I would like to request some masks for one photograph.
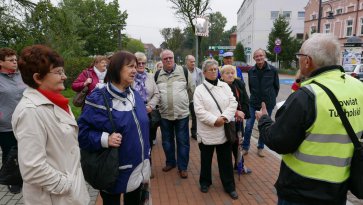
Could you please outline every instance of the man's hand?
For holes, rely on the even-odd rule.
[[[267,115],[268,114],[265,103],[263,102],[262,102],[260,111],[256,111],[255,114],[255,116],[257,120],[258,122],[259,120],[263,115]]]

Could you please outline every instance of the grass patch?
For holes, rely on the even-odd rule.
[[[78,118],[81,113],[81,108],[79,107],[75,107],[72,102],[73,97],[75,96],[76,92],[75,92],[71,89],[70,88],[66,88],[63,92],[62,90],[62,95],[63,95],[67,98],[69,99],[69,104],[76,119],[78,119]]]

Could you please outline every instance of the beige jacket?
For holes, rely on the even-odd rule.
[[[224,126],[219,127],[215,127],[214,124],[218,117],[222,116],[226,117],[229,121],[234,121],[235,112],[236,112],[238,104],[228,84],[224,82],[218,80],[217,86],[215,86],[206,81],[204,81],[208,88],[211,92],[218,103],[222,111],[222,115],[220,112],[215,102],[209,93],[206,89],[203,84],[199,85],[196,89],[194,95],[194,106],[197,122],[197,127],[198,139],[197,137],[198,142],[201,142],[206,145],[216,145],[225,143],[228,139],[225,137]]]
[[[188,85],[185,77],[183,67],[176,65],[174,71],[169,74],[162,69],[159,74],[156,84],[157,84],[160,94],[160,106],[159,110],[162,118],[170,120],[176,120],[185,118],[189,116],[189,102],[192,101],[195,87],[192,77],[188,70]]]
[[[34,205],[88,205],[90,200],[80,163],[80,152],[77,139],[78,135],[78,127],[73,115],[69,115],[66,111],[57,106],[36,90],[32,88],[28,88],[23,92],[23,97],[15,109],[12,120],[12,124],[18,143],[19,166],[23,180],[23,195],[25,204]]]

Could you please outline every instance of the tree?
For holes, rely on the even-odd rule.
[[[237,28],[236,26],[232,26],[231,29],[228,30],[223,32],[222,38],[221,41],[221,45],[229,45],[230,41],[230,35],[235,32],[236,32]]]
[[[239,61],[243,61],[243,62],[247,61],[244,59],[246,59],[245,57],[244,46],[240,43],[242,42],[238,42],[236,46],[236,49],[234,51],[234,60]]]
[[[278,61],[282,61],[282,67],[284,68],[288,68],[291,66],[291,62],[296,59],[295,58],[295,53],[298,52],[300,42],[291,36],[292,31],[291,30],[289,23],[284,16],[280,16],[273,22],[273,27],[269,35],[269,38],[267,48],[267,56],[269,60],[274,61],[276,57],[274,52],[275,42],[275,41],[278,37],[281,41],[281,49],[282,51],[277,56]]]
[[[126,46],[126,50],[127,50],[132,53],[139,52],[145,52],[144,45],[140,40],[130,38]]]
[[[168,0],[173,4],[172,9],[176,10],[176,16],[186,23],[188,26],[192,28],[193,33],[195,33],[195,27],[194,22],[197,16],[204,15],[210,8],[210,0]],[[202,37],[198,35],[199,55],[201,52],[201,48],[200,50],[201,45]]]
[[[182,55],[183,51],[183,45],[182,47],[185,38],[185,34],[183,32],[180,28],[165,28],[160,31],[160,32],[164,39],[165,45],[164,43],[164,47],[169,49],[173,51],[175,56],[179,56]]]

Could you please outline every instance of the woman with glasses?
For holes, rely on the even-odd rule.
[[[85,86],[88,86],[88,95],[90,94],[92,90],[96,87],[102,87],[107,71],[107,67],[108,61],[107,57],[103,56],[97,56],[92,64],[90,68],[83,70],[77,78],[72,84],[72,88],[75,92],[79,92],[83,90]]]
[[[212,59],[210,59],[203,62],[202,69],[205,79],[204,83],[198,86],[195,91],[193,99],[194,101],[194,107],[197,120],[197,138],[201,154],[200,155],[201,163],[200,176],[199,180],[201,193],[207,193],[210,185],[212,184],[212,176],[211,167],[214,150],[216,150],[220,177],[225,191],[233,200],[238,199],[238,195],[235,188],[231,150],[231,143],[227,141],[227,139],[225,135],[224,124],[234,120],[235,115],[238,104],[228,84],[217,79],[218,71],[218,62]],[[219,111],[218,105],[222,112]]]
[[[137,71],[133,85],[133,88],[138,91],[144,101],[146,108],[150,121],[150,135],[149,140],[150,146],[152,149],[153,142],[156,138],[157,130],[158,126],[151,122],[153,121],[152,116],[152,112],[157,112],[156,110],[159,103],[160,97],[159,91],[157,86],[154,80],[154,76],[145,70],[147,59],[145,54],[140,52],[136,52],[135,55],[137,59],[138,64],[136,70]],[[153,178],[153,173],[151,173],[151,178]],[[151,153],[150,155],[150,163],[151,161]]]
[[[90,200],[80,163],[80,151],[77,140],[78,132],[78,127],[68,103],[68,99],[60,93],[65,89],[64,82],[67,78],[64,72],[64,63],[62,57],[51,49],[42,45],[35,45],[24,48],[21,54],[19,62],[19,68],[23,80],[29,87],[24,91],[23,96],[16,108],[13,115],[12,124],[14,129],[14,133],[18,142],[18,154],[19,166],[23,180],[23,199],[25,204],[50,205],[64,205],[68,204],[77,205],[88,205]]]
[[[16,147],[17,143],[11,124],[11,117],[16,107],[22,96],[22,94],[26,87],[21,78],[20,72],[18,71],[17,56],[15,51],[11,49],[7,48],[1,48],[0,51],[0,109],[0,144],[2,152],[2,161],[3,167],[6,162],[8,158],[9,153],[12,147]],[[14,194],[20,193],[22,184],[16,185],[8,185],[9,191]]]

